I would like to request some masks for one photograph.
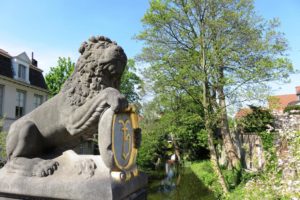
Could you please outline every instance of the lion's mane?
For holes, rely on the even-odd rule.
[[[113,87],[118,89],[120,85],[120,81],[121,77],[126,65],[127,61],[127,57],[122,48],[118,46],[116,42],[112,42],[109,38],[103,36],[99,36],[95,37],[93,36],[87,42],[83,42],[79,50],[80,56],[75,66],[74,72],[68,79],[62,88],[62,92],[67,94],[68,97],[67,100],[71,105],[80,106],[84,104],[88,98],[92,98],[96,95],[102,90],[107,87]]]

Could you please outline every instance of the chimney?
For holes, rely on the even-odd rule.
[[[31,58],[32,66],[33,64],[36,68],[38,65],[37,59],[36,61],[34,58],[34,52],[32,52],[32,60]]]
[[[300,86],[296,86],[296,94],[298,98],[299,101],[300,99]]]

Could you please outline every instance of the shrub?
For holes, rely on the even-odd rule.
[[[251,108],[252,112],[248,114],[244,117],[237,121],[239,127],[240,126],[245,132],[250,133],[257,133],[262,132],[268,129],[268,125],[269,125],[273,124],[274,120],[274,117],[268,109],[264,109],[260,107],[252,106],[248,106]]]
[[[291,111],[299,111],[294,114],[300,114],[300,105],[289,105],[291,106],[287,106],[284,110],[285,113],[291,113]]]
[[[7,133],[4,131],[0,131],[0,168],[5,164],[6,152],[6,139]],[[2,128],[3,120],[0,120],[0,130],[2,130]]]

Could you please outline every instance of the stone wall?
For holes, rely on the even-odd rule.
[[[300,135],[299,130],[300,132],[300,115],[295,112],[288,114],[274,114],[275,118],[276,118],[274,126],[275,130],[278,135],[276,142],[277,155],[278,159],[278,166],[282,172],[282,181],[281,181],[285,191],[289,193],[300,193]]]
[[[273,113],[275,120],[274,127],[276,132],[283,136],[284,135],[289,132],[291,132],[300,131],[300,115],[295,112],[291,111],[291,113],[286,113],[282,114],[278,113]]]
[[[249,170],[256,171],[260,170],[264,167],[265,161],[263,147],[262,142],[260,136],[257,135],[252,133],[249,133],[245,134],[245,133],[239,135],[240,151],[241,160],[244,167],[245,168]]]
[[[288,113],[273,113],[275,120],[274,124],[269,129],[270,134],[275,134],[276,141],[273,142],[276,147],[279,164],[283,169],[283,176],[288,177],[292,176],[296,173],[295,170],[287,168],[286,166],[291,166],[290,161],[296,161],[291,154],[292,150],[288,145],[289,141],[295,139],[295,133],[300,130],[300,115],[294,112]],[[247,170],[255,171],[263,169],[265,162],[264,152],[262,143],[261,139],[257,134],[253,133],[244,133],[239,131],[235,134],[237,135],[235,143],[240,152],[241,159],[244,166]]]
[[[236,148],[238,154],[241,159],[242,164],[245,169],[252,171],[257,171],[263,169],[265,162],[265,161],[262,142],[260,136],[254,133],[243,133],[240,131],[234,131],[232,135],[233,142]],[[218,146],[217,148],[219,156],[218,160],[220,165],[225,166],[227,165],[227,160],[225,150],[223,146]]]

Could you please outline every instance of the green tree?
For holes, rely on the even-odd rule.
[[[208,138],[212,164],[218,176],[225,194],[228,189],[218,165],[213,135],[216,126],[220,127],[225,148],[229,162],[234,169],[240,169],[240,163],[229,133],[227,114],[227,106],[232,103],[253,99],[259,94],[258,89],[267,86],[267,81],[282,80],[287,78],[289,73],[293,71],[292,65],[286,56],[287,42],[283,36],[277,29],[279,25],[278,20],[266,21],[255,13],[253,1],[249,0],[150,0],[150,6],[142,20],[145,29],[137,35],[137,39],[142,40],[145,45],[139,58],[151,65],[146,71],[148,78],[153,81],[153,87],[156,93],[161,93],[177,89],[177,91],[189,95],[204,111],[203,119]]]
[[[204,122],[199,123],[200,119],[199,113],[203,113],[188,95],[184,94],[179,95],[174,91],[170,91],[155,97],[153,100],[143,105],[142,110],[142,116],[141,125],[143,132],[143,139],[140,151],[139,152],[139,165],[145,167],[146,162],[148,167],[153,169],[155,161],[160,158],[162,162],[170,158],[171,155],[175,153],[180,160],[196,160],[206,158],[208,157],[207,142],[207,135],[204,129]],[[169,144],[168,141],[172,141],[173,144]]]
[[[127,99],[130,103],[134,103],[139,104],[139,102],[141,99],[141,95],[143,94],[144,88],[144,84],[142,80],[136,73],[135,61],[132,59],[128,59],[128,61],[123,73],[121,80],[120,92],[125,95]]]
[[[157,162],[163,158],[165,153],[164,150],[164,144],[165,138],[167,134],[164,130],[165,127],[160,123],[161,113],[158,102],[156,101],[151,101],[143,104],[142,109],[142,119],[140,123],[140,127],[141,127],[143,131],[142,142],[138,155],[137,159],[137,163],[140,168],[145,171],[154,170]]]
[[[58,60],[57,65],[56,67],[52,67],[51,66],[50,71],[45,77],[46,83],[51,94],[53,96],[59,93],[60,90],[63,84],[68,78],[72,73],[74,69],[75,63],[71,61],[71,60],[68,56],[68,58],[63,57],[59,57]]]

